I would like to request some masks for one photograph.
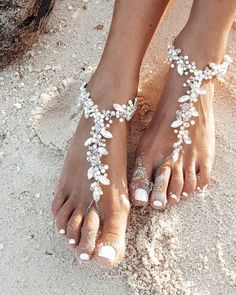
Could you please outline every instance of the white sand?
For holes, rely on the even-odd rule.
[[[66,147],[78,120],[73,105],[77,102],[77,87],[89,77],[91,70],[97,65],[109,27],[113,1],[89,1],[87,10],[83,10],[75,0],[60,1],[54,12],[46,33],[20,63],[6,68],[0,75],[0,182],[2,203],[0,207],[0,295],[55,294],[103,294],[110,295],[114,294],[201,295],[232,295],[236,293],[236,261],[235,256],[236,242],[235,227],[236,223],[235,174],[236,139],[235,106],[236,83],[235,64],[231,68],[225,82],[218,84],[215,106],[217,133],[217,155],[213,173],[213,181],[206,195],[197,194],[188,202],[179,204],[164,213],[159,213],[150,209],[132,209],[128,231],[128,242],[126,258],[120,267],[112,272],[113,276],[108,277],[95,265],[78,265],[72,254],[54,231],[50,210],[53,189],[62,165]],[[159,95],[167,69],[163,62],[166,52],[166,45],[180,29],[187,17],[191,2],[178,0],[171,13],[166,16],[159,34],[155,36],[145,60],[142,72],[141,91],[143,98],[138,127],[135,123],[132,141],[129,145],[131,164],[135,145],[153,107],[153,103]],[[236,32],[232,30],[227,53],[235,57]],[[98,24],[104,24],[103,30],[93,29]]]

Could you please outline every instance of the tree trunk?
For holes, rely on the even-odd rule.
[[[0,0],[0,67],[4,66],[10,62],[23,53],[25,49],[29,48],[33,43],[37,37],[40,31],[44,28],[54,4],[55,0]]]

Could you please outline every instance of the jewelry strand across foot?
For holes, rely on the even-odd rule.
[[[171,65],[171,68],[175,68],[180,76],[185,75],[187,78],[186,82],[182,84],[187,89],[186,94],[178,98],[179,108],[176,112],[176,119],[172,122],[171,126],[174,130],[174,132],[177,136],[177,142],[174,143],[173,147],[172,158],[175,163],[179,158],[180,152],[183,148],[183,144],[191,144],[191,140],[189,136],[189,130],[188,130],[191,125],[195,125],[194,117],[198,117],[198,112],[194,105],[198,100],[198,95],[205,95],[206,91],[202,88],[202,83],[207,80],[210,80],[215,77],[218,78],[223,78],[227,71],[229,65],[232,59],[227,55],[225,55],[222,63],[220,64],[210,63],[202,70],[197,69],[195,62],[190,62],[188,56],[181,55],[181,49],[177,48],[173,45],[168,45],[168,61]]]
[[[79,89],[81,90],[80,99],[83,109],[85,118],[89,119],[89,118],[93,119],[93,125],[90,131],[90,137],[86,140],[84,144],[88,148],[87,155],[87,160],[89,164],[89,168],[87,172],[87,177],[91,182],[90,189],[92,192],[92,197],[96,204],[99,200],[103,193],[101,185],[109,185],[110,181],[108,177],[108,172],[109,166],[103,163],[102,160],[103,156],[108,155],[108,151],[106,145],[106,141],[113,137],[111,132],[109,129],[114,119],[118,119],[122,124],[122,122],[131,120],[132,117],[137,107],[137,98],[132,99],[134,100],[129,100],[127,104],[123,104],[113,103],[113,110],[99,110],[99,107],[93,101],[90,94],[86,88],[86,84]]]

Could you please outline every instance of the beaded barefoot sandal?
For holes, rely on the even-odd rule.
[[[102,160],[103,156],[108,155],[108,151],[106,147],[106,140],[113,138],[112,133],[108,130],[113,122],[113,119],[117,119],[121,122],[132,120],[131,119],[137,107],[137,98],[132,99],[134,100],[129,100],[127,104],[122,104],[113,103],[113,110],[99,110],[99,108],[93,101],[90,94],[86,88],[86,84],[79,89],[81,90],[80,99],[84,111],[84,115],[87,119],[91,118],[94,124],[91,128],[90,137],[86,140],[84,144],[88,149],[87,154],[87,160],[89,164],[89,168],[87,172],[87,176],[89,180],[91,180],[90,190],[92,191],[92,201],[89,207],[95,202],[96,206],[100,198],[103,194],[102,185],[110,185],[110,181],[107,174],[109,166],[103,163]]]
[[[198,116],[198,112],[196,108],[196,104],[198,100],[198,95],[205,95],[206,93],[202,86],[204,81],[208,81],[214,78],[222,78],[226,73],[231,60],[229,56],[225,55],[222,63],[220,64],[210,63],[202,70],[197,69],[196,62],[189,62],[189,57],[185,55],[181,55],[182,50],[172,45],[168,45],[168,52],[167,61],[172,69],[176,69],[177,73],[181,76],[186,76],[186,80],[183,84],[183,87],[186,88],[186,93],[177,99],[179,103],[179,106],[176,112],[176,119],[171,123],[171,127],[178,138],[173,145],[173,149],[170,155],[160,157],[157,167],[160,167],[170,159],[172,165],[179,159],[181,151],[183,151],[184,144],[191,144],[191,139],[189,135],[189,127],[196,124],[194,118]],[[150,181],[145,167],[143,164],[143,159],[145,155],[142,155],[136,159],[134,171],[131,186],[134,191],[135,189],[135,200],[143,202],[148,202],[148,197],[150,193],[154,189],[154,183]],[[161,186],[164,180],[162,173],[159,177],[156,177],[155,181],[156,187]],[[159,200],[154,204],[160,207],[164,204]],[[136,188],[138,183],[142,184],[140,188]],[[176,197],[173,193],[172,198]],[[146,158],[145,162],[147,162]]]
[[[176,119],[172,122],[171,126],[174,130],[177,136],[177,141],[174,143],[172,155],[173,163],[179,159],[180,152],[183,148],[183,143],[187,144],[191,144],[191,140],[189,136],[189,132],[188,129],[191,125],[195,125],[194,117],[198,117],[198,112],[195,107],[193,103],[197,103],[199,95],[205,95],[206,91],[202,88],[202,82],[213,79],[214,77],[219,78],[223,78],[227,71],[229,65],[232,59],[227,55],[225,55],[222,63],[220,64],[210,63],[202,70],[197,69],[195,62],[190,62],[188,56],[181,55],[181,49],[177,48],[173,45],[168,45],[168,61],[171,65],[171,68],[175,68],[180,76],[184,75],[188,76],[186,82],[182,84],[187,89],[186,94],[178,98],[179,108],[176,112]]]

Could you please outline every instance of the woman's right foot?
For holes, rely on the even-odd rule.
[[[127,189],[127,136],[128,132],[127,121],[119,122],[119,119],[114,118],[109,130],[112,134],[113,138],[107,140],[107,149],[109,154],[101,158],[104,164],[109,165],[108,176],[111,185],[102,187],[104,193],[98,203],[99,209],[99,214],[94,205],[86,212],[92,200],[92,193],[90,190],[91,181],[88,180],[87,173],[89,167],[86,157],[87,148],[84,146],[84,142],[90,137],[90,130],[94,119],[87,119],[83,116],[79,123],[68,150],[58,185],[55,194],[55,198],[52,204],[52,210],[58,231],[65,237],[69,246],[76,251],[78,256],[81,261],[95,260],[100,264],[106,266],[112,266],[118,264],[123,257],[125,250],[125,235],[130,206]],[[87,87],[92,97],[94,102],[98,105],[100,110],[105,109],[112,109],[112,103],[126,104],[128,100],[136,95],[137,81],[133,82],[129,79],[119,80],[117,76],[113,79],[111,74],[107,75],[95,73]],[[129,83],[127,87],[127,80]]]

